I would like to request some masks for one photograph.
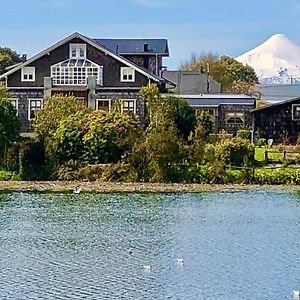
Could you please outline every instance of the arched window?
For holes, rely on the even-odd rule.
[[[244,118],[244,113],[240,112],[230,112],[226,113],[226,123],[228,124],[239,125],[243,125],[245,121]]]
[[[51,66],[51,76],[53,85],[87,85],[87,78],[91,76],[96,78],[98,84],[103,86],[103,67],[96,64],[87,59],[69,59]]]

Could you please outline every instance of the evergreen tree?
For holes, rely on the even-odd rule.
[[[0,47],[0,75],[6,72],[5,68],[11,65],[21,62],[21,59],[19,54],[11,49],[6,47]]]

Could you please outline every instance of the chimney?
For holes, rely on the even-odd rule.
[[[21,62],[26,62],[27,60],[27,54],[22,54],[21,58]]]
[[[148,47],[148,43],[144,43],[144,52],[148,52],[149,51]]]
[[[119,45],[117,45],[116,48],[116,54],[119,54]]]

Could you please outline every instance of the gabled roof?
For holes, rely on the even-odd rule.
[[[169,56],[168,43],[166,39],[103,39],[95,38],[94,41],[100,45],[110,50],[115,53],[118,53],[122,55],[136,54],[151,55],[158,55]],[[146,52],[144,46],[147,45],[148,49]]]
[[[208,86],[211,93],[221,93],[221,85],[205,73],[190,71],[174,70],[176,71],[163,70],[162,77],[174,83],[176,87],[175,93],[188,94],[196,94],[207,93]]]
[[[251,111],[253,112],[265,110],[272,108],[281,106],[287,104],[294,103],[292,102],[300,101],[300,97],[295,97],[297,98],[290,99],[283,101],[277,103],[262,107],[254,109]]]
[[[39,53],[23,63],[18,65],[14,68],[5,73],[0,76],[0,80],[26,66],[57,48],[61,46],[71,40],[75,38],[79,38],[85,42],[116,59],[117,60],[134,69],[145,76],[150,79],[150,78],[157,82],[165,82],[165,79],[164,79],[149,72],[149,71],[142,68],[125,58],[100,45],[93,40],[77,32],[76,32],[71,35],[67,37]]]

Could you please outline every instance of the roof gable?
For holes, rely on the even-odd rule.
[[[85,42],[98,49],[108,55],[109,55],[117,60],[130,67],[131,67],[148,78],[153,80],[157,82],[164,82],[164,79],[151,73],[146,70],[141,68],[132,62],[123,57],[100,45],[93,40],[77,32],[76,32],[71,35],[67,37],[34,56],[25,62],[16,66],[7,72],[0,76],[0,80],[4,78],[26,66],[52,51],[57,48],[63,45],[71,40],[75,38],[79,38]]]

